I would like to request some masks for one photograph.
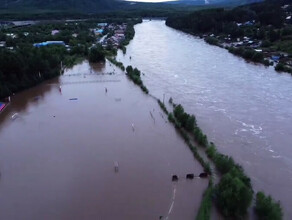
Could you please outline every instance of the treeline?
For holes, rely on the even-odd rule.
[[[61,71],[61,61],[63,66],[69,67],[75,64],[76,61],[89,56],[88,48],[93,43],[95,39],[88,29],[95,24],[87,22],[83,23],[59,23],[34,25],[29,27],[23,27],[12,29],[2,29],[0,32],[0,41],[5,41],[5,47],[0,49],[0,98],[6,97],[14,93],[35,85],[45,80],[59,75]],[[38,48],[33,47],[33,43],[43,42],[50,40],[61,40],[70,45],[69,49],[64,46],[52,45],[44,47]],[[91,50],[90,59],[97,59],[92,57],[97,55],[95,50]],[[52,36],[51,31],[55,29],[61,31],[57,34]]]
[[[127,22],[127,27],[125,33],[125,39],[121,42],[120,46],[120,50],[121,48],[124,54],[126,51],[126,45],[128,45],[130,41],[134,38],[135,33],[134,26],[135,24],[142,23],[142,19],[141,18],[139,19],[134,19],[133,21]]]
[[[144,93],[148,94],[149,92],[145,85],[143,83],[141,79],[141,72],[136,68],[132,69],[134,68],[132,66],[128,66],[126,69],[127,75],[131,80],[141,88]]]
[[[270,64],[268,60],[264,59],[264,56],[262,52],[257,52],[254,50],[250,48],[244,48],[240,47],[240,48],[229,47],[228,50],[231,53],[238,56],[242,57],[247,60],[249,60],[255,62],[261,63],[267,66],[271,65]]]
[[[252,62],[261,63],[267,66],[274,64],[270,61],[273,54],[277,54],[288,53],[281,57],[279,63],[274,70],[292,73],[290,65],[292,54],[292,46],[291,42],[292,36],[292,20],[288,18],[292,11],[291,0],[267,0],[262,2],[238,7],[231,9],[220,8],[203,10],[183,15],[174,15],[167,18],[166,25],[204,38],[207,43],[227,48],[229,52],[241,57]],[[260,50],[255,51],[256,47]]]
[[[277,28],[282,27],[284,23],[285,19],[285,14],[280,5],[279,2],[269,1],[264,2],[245,6],[238,7],[231,10],[225,9],[224,8],[203,10],[194,12],[187,15],[176,15],[168,17],[166,21],[166,24],[171,27],[185,31],[195,34],[203,34],[207,33],[220,34],[224,33],[229,35],[234,38],[241,37],[245,35],[245,31],[241,27],[236,24],[239,23],[243,23],[249,21],[254,21],[260,23],[261,26],[266,26],[271,25]],[[250,33],[253,34],[258,34],[256,33]]]
[[[279,72],[287,72],[292,74],[292,69],[283,64],[284,63],[279,62],[275,67],[275,70]]]
[[[105,52],[102,46],[101,45],[97,45],[97,46],[91,48],[89,52],[89,57],[88,55],[89,62],[93,62],[94,64],[94,62],[105,61]]]
[[[123,63],[119,62],[115,59],[109,56],[109,57],[106,58],[112,63],[117,66],[123,71],[125,71],[125,67],[124,67]]]
[[[61,61],[65,61],[66,52],[65,48],[59,47],[35,48],[31,47],[25,47],[14,50],[16,51],[11,51],[4,49],[0,51],[0,98],[6,97],[14,93],[24,89],[35,85],[45,80],[56,76],[60,74],[61,66]]]

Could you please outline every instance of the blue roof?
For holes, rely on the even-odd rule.
[[[272,56],[271,59],[275,61],[278,61],[280,58],[280,56]]]
[[[94,31],[97,33],[103,33],[104,30],[103,29],[99,29],[99,30]]]
[[[64,45],[66,44],[62,41],[45,41],[47,42],[36,43],[32,45],[35,47],[41,47],[51,45]]]

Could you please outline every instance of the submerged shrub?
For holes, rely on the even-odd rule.
[[[258,192],[256,195],[256,205],[255,210],[259,220],[281,220],[283,217],[282,209],[280,203],[278,202],[272,201],[274,200],[270,197],[272,196],[267,196],[262,192]]]
[[[238,177],[234,177],[230,174],[229,173],[225,175],[224,175],[221,180],[219,184],[215,187],[216,202],[222,213],[225,217],[232,217],[239,218],[245,215],[249,206],[251,203],[253,194],[252,190],[243,183]]]

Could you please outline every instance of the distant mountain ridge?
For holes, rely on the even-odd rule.
[[[92,12],[105,11],[115,9],[122,3],[114,0],[0,0],[0,9],[13,10],[41,10],[64,11],[69,11],[88,12]]]
[[[175,2],[171,2],[169,3],[176,4],[182,4],[199,5],[241,5],[254,3],[263,1],[265,0],[179,0]]]
[[[39,10],[52,11],[65,11],[70,12],[93,13],[107,11],[118,9],[126,9],[130,7],[133,3],[121,0],[0,0],[0,10],[13,11],[35,11]],[[179,1],[165,3],[165,4],[176,5],[219,5],[228,4],[233,5],[247,4],[262,1],[260,0],[177,0]]]

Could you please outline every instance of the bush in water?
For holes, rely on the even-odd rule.
[[[258,192],[256,195],[256,205],[255,210],[259,220],[281,220],[283,216],[282,209],[279,202],[275,202],[271,197],[272,196],[267,196],[262,192]]]
[[[146,87],[143,83],[141,79],[141,72],[136,68],[132,69],[134,68],[131,66],[127,66],[126,70],[127,74],[127,75],[135,84],[139,85],[143,92],[145,92],[147,94],[149,93],[148,89]]]
[[[99,45],[99,46],[91,48],[89,52],[89,61],[91,62],[95,62],[104,61],[105,59],[105,53],[101,45]]]
[[[215,191],[216,201],[217,204],[224,216],[228,217],[232,217],[239,218],[245,215],[250,204],[251,204],[253,193],[253,191],[248,187],[237,177],[232,176],[229,172],[223,176],[219,184],[215,187]]]

